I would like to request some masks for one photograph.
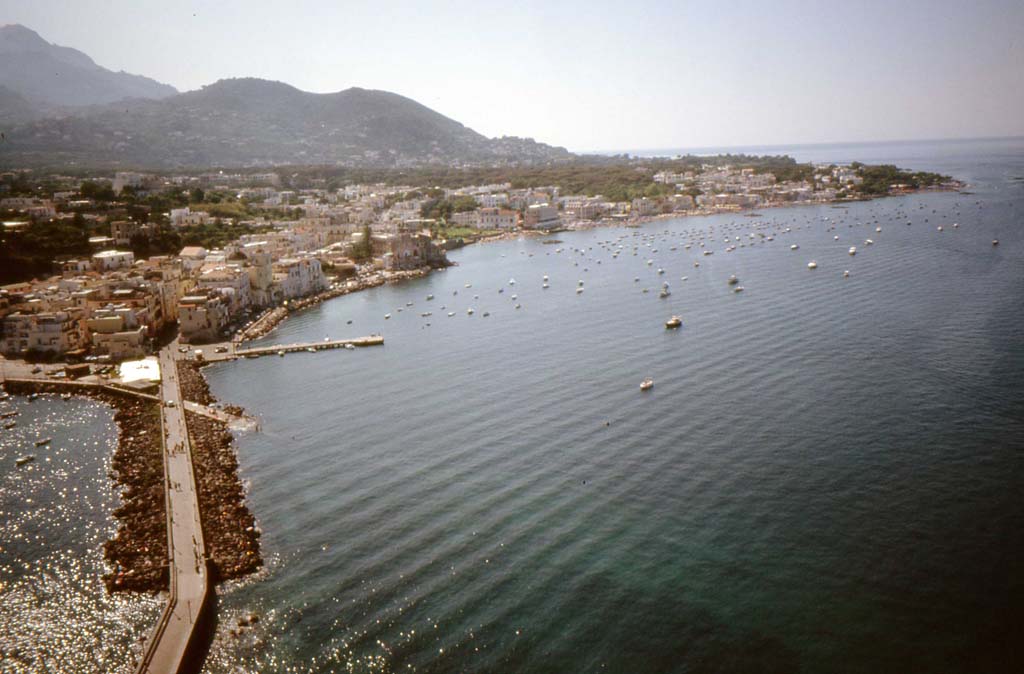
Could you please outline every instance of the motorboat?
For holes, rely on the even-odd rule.
[[[34,455],[25,455],[16,459],[16,466],[22,466],[26,464],[33,462],[35,459]]]
[[[666,329],[673,329],[681,327],[682,323],[681,317],[677,315],[673,315],[672,317],[665,322]]]
[[[807,264],[807,268],[812,270],[817,268],[817,263],[814,261],[812,261]]]
[[[735,285],[738,283],[738,279],[736,275],[731,275],[728,279],[728,284],[731,285]]]
[[[654,382],[652,378],[647,378],[642,381],[640,385],[640,390],[645,391],[649,390],[654,387]]]

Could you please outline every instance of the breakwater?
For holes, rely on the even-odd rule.
[[[234,579],[254,572],[262,566],[259,544],[259,530],[254,517],[245,502],[245,493],[238,475],[238,463],[232,435],[224,423],[190,412],[186,416],[190,439],[206,549],[218,580]],[[199,364],[191,361],[177,361],[179,384],[184,399],[207,405],[216,402],[202,374]],[[243,414],[244,410],[235,406],[230,406],[232,413]]]
[[[110,569],[102,578],[108,592],[136,591],[141,592],[157,592],[168,588],[168,560],[160,414],[159,408],[155,403],[127,392],[123,394],[97,387],[39,382],[6,381],[3,388],[12,394],[27,395],[33,393],[62,393],[69,392],[101,401],[116,410],[114,419],[118,429],[118,442],[112,460],[110,477],[119,491],[121,505],[112,512],[118,526],[114,536],[104,544],[104,557]]]
[[[202,524],[207,556],[214,572],[214,580],[225,580],[237,578],[253,573],[262,566],[259,545],[260,533],[254,517],[245,503],[245,493],[238,476],[238,463],[232,436],[225,423],[186,411],[186,421],[188,428]]]

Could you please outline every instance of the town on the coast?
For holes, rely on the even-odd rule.
[[[311,172],[218,172],[167,174],[121,171],[106,175],[72,176],[13,170],[0,174],[0,210],[4,283],[0,288],[0,352],[7,358],[91,363],[96,369],[154,354],[173,334],[188,345],[239,340],[263,335],[290,312],[320,300],[447,266],[446,250],[482,239],[673,217],[855,199],[925,188],[957,187],[957,183],[936,174],[903,172],[888,166],[796,164],[787,158],[750,158],[739,156],[666,160],[627,159],[577,170],[528,171],[502,182],[453,184],[478,176],[471,170],[444,177],[451,187],[430,186],[439,176],[420,172],[416,184],[402,184],[403,172],[383,173],[380,181],[347,183]]]

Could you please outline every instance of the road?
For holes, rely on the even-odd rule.
[[[167,607],[152,635],[139,667],[138,672],[169,674],[178,672],[185,658],[208,591],[208,578],[197,494],[183,403],[172,348],[164,348],[159,355],[163,398],[166,402],[162,405],[165,436],[165,467],[166,471],[169,521],[169,548],[171,552],[171,590]]]

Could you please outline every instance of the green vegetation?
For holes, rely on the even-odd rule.
[[[61,222],[41,222],[30,224],[24,231],[16,233],[5,233],[0,245],[0,282],[9,283],[47,276],[52,272],[54,258],[88,254],[89,250],[88,239],[92,234],[84,224]]]
[[[361,239],[353,246],[352,253],[352,259],[356,262],[366,262],[372,259],[373,250],[372,249],[372,235],[370,225],[364,225]]]
[[[857,187],[861,194],[872,195],[887,194],[893,185],[902,185],[915,189],[937,185],[950,179],[950,177],[930,172],[911,172],[892,165],[865,165],[855,161],[851,166],[863,179],[863,183]]]

